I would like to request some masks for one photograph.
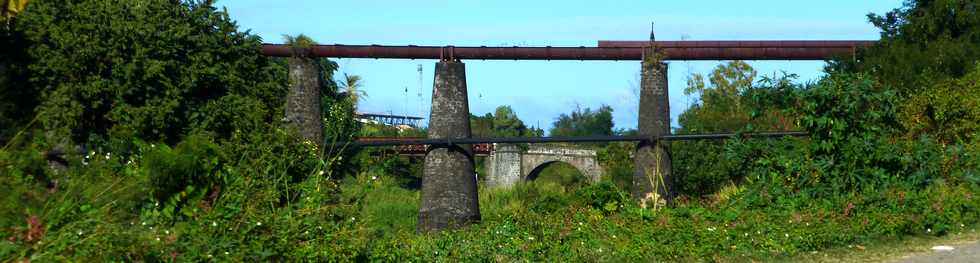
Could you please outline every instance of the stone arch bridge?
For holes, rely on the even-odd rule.
[[[473,156],[484,156],[488,158],[486,163],[488,172],[486,179],[487,185],[491,187],[508,187],[524,180],[534,180],[543,168],[553,163],[560,162],[566,163],[574,167],[584,175],[589,182],[596,182],[601,178],[603,170],[599,164],[595,150],[571,146],[540,144],[532,144],[525,150],[515,144],[495,143],[493,144],[474,144],[472,150]],[[428,149],[429,145],[399,145],[392,150],[398,154],[412,156],[424,156]],[[395,139],[422,139],[417,137],[362,137],[358,141],[383,141]]]
[[[597,182],[602,174],[602,169],[597,160],[595,150],[565,146],[543,145],[531,145],[526,151],[513,144],[496,144],[487,161],[487,169],[489,174],[486,179],[487,185],[493,187],[506,187],[511,186],[522,180],[534,180],[545,166],[557,162],[564,162],[576,168],[591,182]]]

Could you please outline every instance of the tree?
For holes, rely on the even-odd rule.
[[[230,137],[232,133],[267,130],[267,124],[280,120],[287,88],[285,67],[259,54],[260,38],[239,30],[227,13],[217,10],[210,1],[130,0],[109,3],[97,0],[72,1],[51,0],[33,2],[28,10],[17,17],[16,29],[24,34],[29,43],[31,86],[43,100],[37,108],[40,122],[60,140],[68,138],[77,143],[104,136],[112,129],[129,130],[138,138],[175,142],[186,132],[196,130],[212,132],[220,138]]]
[[[830,72],[850,72],[855,71],[870,74],[887,86],[894,87],[901,97],[907,97],[926,91],[937,80],[962,77],[969,72],[980,57],[980,17],[978,13],[976,0],[907,0],[902,7],[893,10],[883,15],[868,14],[869,21],[881,30],[881,39],[878,45],[862,52],[861,59],[857,61],[847,58],[833,61],[827,69]]]
[[[488,113],[483,116],[479,116],[471,115],[470,119],[472,135],[475,137],[527,137],[542,136],[543,131],[539,129],[527,127],[518,117],[511,107],[506,105],[502,105],[497,107],[493,113]]]
[[[549,132],[551,136],[575,136],[598,135],[613,135],[612,107],[603,104],[598,110],[593,111],[589,108],[583,109],[577,106],[575,110],[569,114],[562,114],[557,118]]]
[[[736,60],[717,66],[709,75],[709,85],[705,85],[704,76],[698,73],[692,75],[688,80],[688,86],[684,91],[686,95],[696,94],[700,98],[690,108],[681,114],[678,121],[683,131],[697,133],[731,131],[742,127],[748,123],[748,115],[744,106],[742,94],[753,86],[757,72],[745,62]]]
[[[975,70],[980,59],[980,14],[977,9],[978,0],[909,0],[901,7],[881,15],[869,14],[869,20],[881,30],[881,40],[878,45],[863,52],[862,60],[856,61],[847,59],[835,61],[826,69],[830,72],[857,72],[872,76],[881,83],[876,88],[894,90],[903,102],[899,104],[900,120],[907,132],[906,136],[911,137],[928,134],[948,143],[969,138],[977,129],[975,123],[980,120],[977,114],[968,109],[973,107],[980,98],[975,85],[971,85],[969,80],[977,77],[968,75]]]
[[[343,92],[350,101],[356,106],[358,102],[368,95],[366,92],[360,89],[362,86],[362,78],[357,75],[350,75],[344,72],[344,78],[339,85]]]
[[[681,114],[679,120],[680,128],[676,131],[681,134],[690,133],[736,132],[750,128],[758,130],[785,130],[794,129],[794,119],[769,103],[788,89],[793,96],[795,89],[790,84],[791,75],[776,80],[765,77],[762,81],[756,83],[757,72],[747,63],[740,61],[732,61],[716,66],[709,75],[709,85],[705,84],[703,75],[697,73],[690,76],[685,94],[696,94],[700,99]],[[700,196],[714,193],[723,185],[738,181],[745,176],[745,171],[741,168],[741,160],[731,160],[725,157],[724,142],[718,141],[683,141],[672,143],[673,168],[677,176],[672,177],[673,184],[679,193],[696,196]],[[787,103],[775,103],[781,105]]]

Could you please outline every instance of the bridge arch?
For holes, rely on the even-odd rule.
[[[566,164],[572,167],[579,172],[585,183],[593,182],[586,173],[587,171],[586,169],[564,161],[556,160],[554,161],[549,161],[542,163],[535,167],[526,174],[523,179],[527,181],[536,181],[539,177],[542,172],[547,168],[559,164]]]
[[[602,170],[597,161],[595,151],[591,150],[573,148],[556,146],[532,146],[528,151],[522,154],[521,159],[521,174],[520,178],[524,180],[532,180],[536,178],[545,167],[558,162],[566,163],[574,167],[584,175],[589,182],[596,182],[600,179]]]

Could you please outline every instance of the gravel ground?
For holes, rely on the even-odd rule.
[[[907,256],[893,262],[906,263],[944,262],[959,263],[973,263],[980,262],[980,243],[975,241],[954,245],[949,245],[955,249],[948,251],[935,251]]]

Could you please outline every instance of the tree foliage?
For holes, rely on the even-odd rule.
[[[776,79],[764,77],[757,81],[757,71],[744,61],[731,61],[719,65],[710,72],[707,85],[702,74],[692,74],[688,80],[688,87],[684,89],[687,95],[696,94],[699,100],[679,115],[680,126],[675,132],[679,134],[724,133],[752,130],[770,131],[795,129],[794,117],[770,103],[778,98],[791,98],[796,95],[795,87],[790,85],[794,76],[788,75]],[[743,160],[726,158],[724,148],[725,142],[701,140],[672,142],[673,169],[675,175],[672,179],[678,193],[693,196],[701,196],[714,193],[723,186],[740,183],[747,174]]]
[[[892,88],[903,101],[900,107],[900,121],[905,125],[907,138],[915,138],[923,134],[932,136],[944,143],[949,143],[971,137],[969,135],[978,131],[976,127],[977,116],[968,109],[980,96],[969,82],[976,77],[970,75],[980,61],[980,14],[976,8],[980,4],[975,0],[909,0],[901,7],[881,15],[869,14],[869,20],[881,30],[881,40],[878,45],[862,52],[861,60],[855,62],[848,59],[832,61],[827,71],[844,73],[854,71],[872,76],[886,86]]]
[[[602,105],[599,109],[594,111],[589,108],[583,109],[577,106],[570,114],[563,113],[557,118],[549,132],[550,136],[575,136],[598,135],[613,135],[613,124],[612,115],[613,109],[607,105]]]
[[[481,137],[485,138],[494,137],[534,137],[543,135],[543,131],[533,127],[526,126],[524,122],[519,119],[517,115],[509,105],[502,105],[497,107],[493,113],[488,113],[483,116],[479,116],[471,115],[470,120],[472,133],[473,137]]]
[[[879,45],[868,50],[856,67],[858,71],[870,73],[887,85],[894,86],[898,91],[900,96],[906,97],[928,90],[932,82],[946,78],[963,76],[970,70],[980,57],[980,14],[975,0],[907,0],[903,6],[883,15],[869,14],[869,20],[882,31]]]
[[[44,98],[37,110],[44,127],[58,135],[69,135],[73,141],[80,142],[103,136],[112,128],[133,129],[140,138],[173,142],[186,132],[193,130],[212,131],[225,138],[235,131],[257,130],[280,118],[286,87],[285,68],[279,63],[274,63],[259,54],[260,38],[241,31],[225,12],[215,9],[210,1],[133,0],[110,4],[100,1],[77,1],[49,0],[32,2],[31,7],[19,17],[16,28],[24,33],[29,43],[31,86]]]

